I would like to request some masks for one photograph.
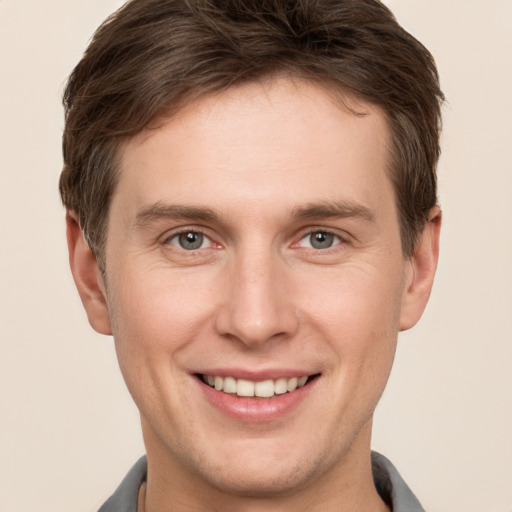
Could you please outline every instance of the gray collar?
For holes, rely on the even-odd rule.
[[[371,456],[372,460],[372,469],[375,485],[381,497],[391,509],[394,512],[425,512],[423,508],[408,486],[402,478],[392,463],[384,456],[376,452],[372,452]]]

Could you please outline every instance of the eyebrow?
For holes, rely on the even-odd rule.
[[[312,203],[296,209],[292,213],[292,219],[300,220],[321,219],[333,219],[358,218],[372,223],[375,219],[373,212],[367,207],[359,203],[351,201],[340,201],[338,202],[330,202]]]
[[[213,210],[209,208],[184,206],[178,205],[169,205],[161,203],[156,203],[142,209],[136,214],[135,221],[136,228],[143,228],[154,222],[162,220],[178,220],[195,221],[210,222],[219,220],[219,215]]]
[[[152,223],[163,220],[176,220],[210,222],[219,222],[221,217],[216,211],[210,208],[185,206],[181,205],[170,205],[162,203],[155,203],[144,208],[137,213],[135,219],[135,225],[138,229],[146,227]],[[337,202],[329,202],[311,203],[293,210],[290,218],[295,221],[318,219],[331,219],[360,218],[369,222],[374,222],[374,216],[371,210],[365,206],[355,202],[349,201],[341,201]]]

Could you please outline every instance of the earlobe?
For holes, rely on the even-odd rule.
[[[437,266],[439,251],[439,240],[442,214],[438,207],[434,207],[429,213],[428,221],[419,237],[413,254],[408,263],[408,274],[406,278],[407,283],[402,302],[400,321],[400,330],[403,331],[412,328],[419,320],[427,304],[430,295]]]
[[[74,213],[68,211],[66,217],[66,229],[69,257],[69,261],[74,281],[87,314],[89,322],[94,329],[101,334],[110,335],[112,333],[104,283],[95,256],[84,239],[76,217]]]

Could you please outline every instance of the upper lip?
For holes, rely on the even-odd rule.
[[[250,370],[251,369],[230,368],[211,368],[195,372],[193,373],[204,375],[227,377],[232,377],[238,379],[243,379],[257,382],[271,379],[288,378],[307,376],[311,376],[320,373],[316,371],[284,368],[278,369]]]

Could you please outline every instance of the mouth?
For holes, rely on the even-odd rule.
[[[276,371],[264,371],[253,374],[244,370],[231,374],[230,370],[212,370],[211,373],[198,373],[194,375],[208,403],[217,411],[224,415],[243,423],[264,424],[289,418],[300,417],[295,415],[294,411],[305,411],[301,404],[308,403],[307,399],[317,386],[321,373],[300,375],[300,372]]]
[[[321,374],[307,375],[289,378],[285,377],[256,381],[228,376],[197,374],[198,378],[211,388],[226,394],[243,398],[271,398],[293,392],[309,384]]]

